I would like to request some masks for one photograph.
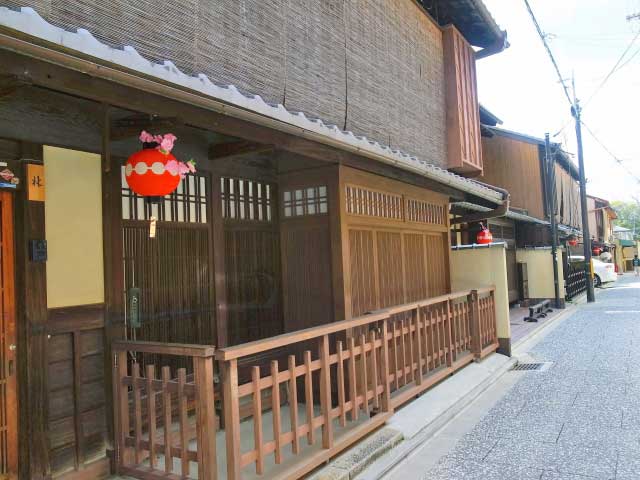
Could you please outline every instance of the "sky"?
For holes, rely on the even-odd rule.
[[[617,162],[583,127],[584,154],[588,193],[607,199],[632,201],[636,196],[640,201],[640,34],[640,19],[628,21],[626,17],[633,13],[640,13],[640,0],[529,0],[568,86],[575,76],[576,91],[583,107],[583,121],[601,142],[621,163]],[[569,104],[554,69],[522,0],[483,0],[499,24],[508,34],[510,47],[502,53],[477,61],[479,99],[481,103],[504,122],[502,127],[543,138],[546,131],[552,135],[552,141],[562,142],[577,163],[576,135]],[[616,72],[596,91],[635,36],[638,36]]]

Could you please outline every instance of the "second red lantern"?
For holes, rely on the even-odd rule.
[[[477,235],[476,240],[477,244],[488,244],[492,243],[493,239],[492,233],[490,231],[487,227],[484,227],[484,225],[480,224],[481,228],[481,230]]]

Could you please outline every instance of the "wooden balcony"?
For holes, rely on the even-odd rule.
[[[215,351],[213,346],[179,345],[122,341],[114,342],[114,395],[118,473],[146,479],[165,478],[235,479],[248,478],[300,478],[384,423],[398,407],[470,362],[484,357],[497,349],[494,292],[494,288],[459,292],[373,312],[353,319],[320,326]],[[168,366],[162,366],[159,379],[154,364],[144,366],[128,360],[140,353],[154,354],[159,358],[179,357],[189,365],[174,371]],[[268,369],[251,363],[251,357],[275,352]],[[215,418],[218,400],[222,402],[223,422]],[[214,388],[218,379],[213,369],[222,373],[221,388]],[[287,350],[286,364],[280,363],[283,349]]]

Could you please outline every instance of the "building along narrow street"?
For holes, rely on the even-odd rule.
[[[611,287],[597,290],[597,303],[581,304],[574,312],[550,327],[547,334],[520,359],[532,362],[552,362],[544,371],[510,371],[437,435],[419,448],[385,478],[444,480],[606,479],[628,480],[640,478],[640,353],[640,278],[627,274]]]

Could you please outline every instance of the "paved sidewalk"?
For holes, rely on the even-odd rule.
[[[529,352],[536,362],[554,362],[547,371],[510,372],[505,375],[505,393],[500,392],[500,400],[488,407],[479,420],[470,413],[461,415],[457,422],[475,426],[459,440],[452,449],[433,466],[421,458],[431,455],[430,450],[437,449],[438,437],[389,475],[389,479],[470,480],[556,480],[560,479],[583,480],[593,479],[639,480],[640,473],[640,279],[625,275],[612,287],[597,292],[597,303],[582,306],[553,330]]]

